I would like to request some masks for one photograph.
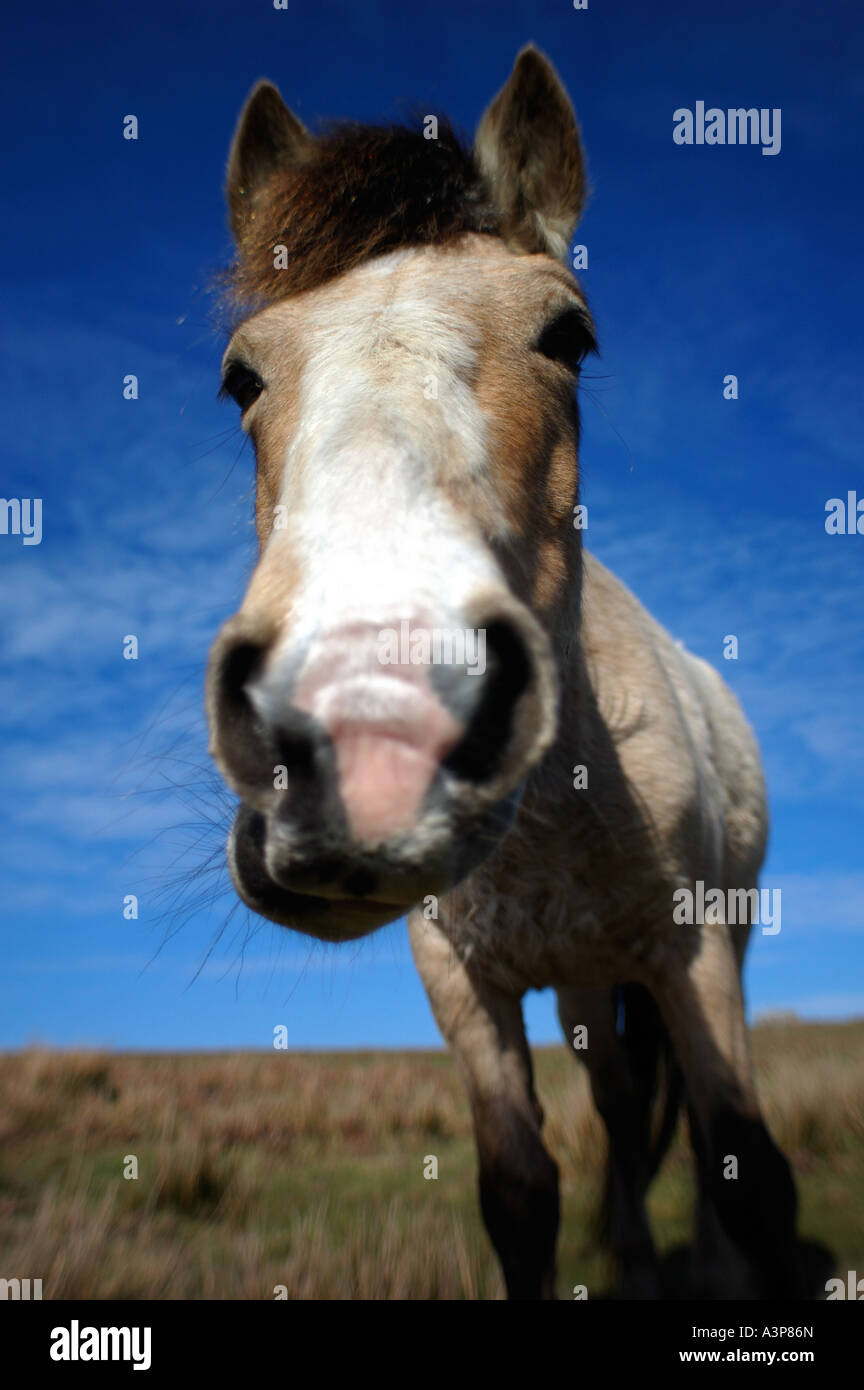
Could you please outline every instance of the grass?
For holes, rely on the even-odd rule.
[[[475,1161],[467,1104],[453,1063],[445,1053],[119,1055],[30,1051],[0,1056],[0,1276],[42,1278],[44,1298],[272,1299],[278,1287],[293,1299],[495,1299],[503,1294],[499,1272],[480,1221],[475,1192]],[[864,1270],[864,1022],[842,1025],[767,1024],[752,1032],[762,1106],[773,1133],[793,1163],[801,1199],[801,1236],[830,1248],[838,1271]],[[608,1260],[591,1242],[602,1182],[604,1134],[589,1100],[584,1073],[563,1048],[536,1050],[537,1085],[546,1111],[546,1139],[562,1170],[562,1227],[559,1251],[559,1296],[567,1298],[574,1284],[587,1284],[590,1297],[602,1295],[612,1278]],[[679,1134],[651,1194],[650,1207],[659,1247],[667,1253],[688,1239],[694,1181],[686,1138]],[[438,1180],[423,1178],[427,1158],[437,1158]]]

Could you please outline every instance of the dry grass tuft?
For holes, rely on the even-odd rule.
[[[0,1269],[5,1277],[42,1278],[44,1298],[272,1299],[280,1288],[292,1299],[487,1299],[502,1297],[501,1278],[479,1218],[470,1116],[456,1068],[444,1053],[155,1055],[60,1053],[33,1049],[0,1058]],[[770,1128],[793,1161],[801,1190],[804,1234],[833,1246],[840,1268],[864,1268],[864,1024],[763,1027],[753,1032],[759,1089]],[[546,1111],[546,1139],[561,1168],[565,1215],[560,1256],[562,1292],[576,1282],[602,1288],[607,1268],[588,1240],[602,1180],[606,1136],[591,1102],[585,1073],[562,1048],[536,1051],[537,1086]],[[693,1178],[683,1136],[677,1139],[652,1198],[661,1245],[687,1230]],[[438,1180],[423,1178],[429,1156],[438,1160]],[[123,1177],[135,1157],[138,1179]]]

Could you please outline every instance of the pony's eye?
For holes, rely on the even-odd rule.
[[[240,362],[230,362],[225,370],[219,394],[220,400],[231,396],[244,412],[257,398],[264,388],[264,384],[255,372]]]
[[[572,308],[561,313],[544,328],[535,345],[535,350],[550,359],[561,363],[574,374],[578,374],[585,357],[598,349],[590,319],[579,309]]]

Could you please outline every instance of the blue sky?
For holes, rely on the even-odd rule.
[[[208,642],[240,597],[253,560],[252,461],[231,408],[216,402],[222,341],[206,286],[230,254],[221,190],[227,144],[246,92],[268,75],[302,118],[402,119],[415,110],[446,113],[469,132],[527,40],[548,52],[572,95],[582,124],[594,193],[578,236],[590,254],[582,279],[599,325],[602,353],[584,385],[582,467],[589,543],[685,645],[717,665],[741,697],[762,744],[772,802],[773,840],[763,884],[783,889],[782,933],[755,939],[747,976],[751,1013],[790,1007],[811,1018],[864,1015],[862,679],[864,675],[864,536],[826,536],[825,501],[864,486],[861,452],[861,21],[853,3],[735,3],[696,12],[690,3],[493,4],[290,6],[150,3],[143,7],[44,4],[17,18],[5,40],[2,275],[2,496],[43,498],[42,544],[0,534],[0,721],[3,831],[0,840],[0,1043],[195,1048],[268,1046],[278,1023],[297,1047],[435,1044],[439,1040],[400,925],[335,950],[236,912],[220,857],[227,807],[207,763],[200,690]],[[672,111],[706,105],[782,109],[782,150],[675,145]],[[529,995],[526,1015],[535,1041],[557,1037],[550,995]],[[124,374],[140,377],[140,399],[122,400]],[[122,660],[122,637],[139,636],[139,661]],[[139,920],[122,919],[125,893],[140,896]],[[138,115],[139,141],[122,140],[122,118]],[[739,400],[722,399],[725,374],[739,376]],[[723,661],[723,637],[738,635],[739,660]]]

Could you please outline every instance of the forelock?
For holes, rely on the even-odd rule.
[[[500,236],[500,221],[471,152],[445,120],[439,120],[437,138],[426,139],[421,129],[405,126],[333,125],[278,169],[255,200],[236,260],[224,278],[232,311],[247,311],[313,289],[369,259],[403,247],[446,243],[470,231]],[[277,248],[284,248],[279,257],[285,268],[276,267]]]

